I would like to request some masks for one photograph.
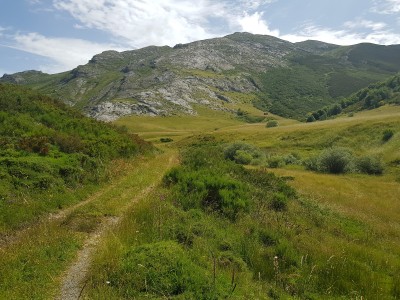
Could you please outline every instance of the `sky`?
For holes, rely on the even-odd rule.
[[[126,51],[153,45],[161,46],[166,45],[172,46],[176,44],[223,36],[236,32],[247,32],[258,34],[270,35],[293,42],[297,42],[312,39],[340,45],[348,45],[366,42],[381,44],[400,44],[400,0],[215,0],[19,0],[0,0],[0,76],[26,70],[39,70],[51,74],[70,70],[79,65],[87,63],[91,57],[106,50]]]

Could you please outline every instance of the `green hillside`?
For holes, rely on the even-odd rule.
[[[400,105],[400,75],[396,75],[384,81],[372,84],[367,87],[360,90],[349,97],[341,100],[340,103],[328,106],[308,114],[307,121],[311,122],[315,120],[324,120],[329,117],[335,116],[343,112],[352,114],[358,111],[377,108],[384,105],[389,104]]]
[[[92,117],[102,120],[112,121],[127,115],[193,115],[201,113],[198,107],[210,107],[216,110],[227,111],[227,104],[239,105],[247,101],[259,108],[281,116],[302,120],[308,112],[317,110],[338,102],[370,84],[384,80],[400,71],[400,56],[399,45],[383,46],[371,44],[362,44],[350,46],[340,46],[314,41],[291,43],[274,37],[244,33],[236,33],[227,36],[185,44],[179,44],[174,47],[150,47],[126,52],[106,51],[93,57],[87,64],[79,66],[68,72],[51,75],[35,71],[29,71],[3,76],[0,81],[27,85],[76,107]],[[231,112],[237,111],[230,105]]]
[[[135,156],[147,147],[146,143],[136,136],[127,134],[123,128],[119,128],[84,117],[78,112],[57,101],[29,89],[17,86],[0,84],[0,232],[20,226],[37,218],[43,213],[59,209],[79,200],[88,188],[106,179],[106,169],[110,161],[114,159]]]

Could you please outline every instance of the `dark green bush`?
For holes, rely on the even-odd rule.
[[[160,138],[160,142],[165,143],[173,142],[173,139],[171,138]]]
[[[261,150],[254,146],[246,143],[241,142],[237,142],[228,145],[224,150],[224,154],[225,158],[234,161],[239,164],[261,164],[265,159],[265,154]]]
[[[393,136],[394,135],[394,131],[390,129],[388,129],[384,131],[383,134],[382,141],[385,142],[389,141]]]
[[[164,176],[164,182],[168,185],[174,185],[174,188],[178,194],[178,200],[180,204],[185,210],[201,208],[205,210],[217,211],[233,220],[236,218],[237,214],[247,209],[248,205],[245,186],[238,181],[226,176],[211,174],[207,171],[190,171],[183,168],[174,168]]]
[[[272,156],[267,160],[268,166],[268,167],[273,168],[280,168],[286,165],[284,158],[280,156]]]
[[[365,157],[358,158],[356,162],[356,166],[358,170],[362,173],[373,175],[380,175],[384,172],[384,167],[383,163],[379,158],[375,157],[367,156],[363,156]]]
[[[271,120],[267,122],[266,125],[267,128],[277,127],[279,124],[277,120]]]
[[[272,210],[277,211],[283,211],[287,210],[287,205],[288,199],[286,195],[282,193],[276,193],[274,194],[269,206]]]
[[[1,179],[2,196],[6,201],[23,204],[19,205],[7,206],[7,213],[3,212],[4,218],[0,218],[0,227],[5,229],[31,221],[40,214],[55,209],[59,206],[57,201],[49,201],[50,196],[55,198],[59,197],[68,190],[69,197],[63,197],[65,204],[77,200],[80,196],[76,189],[85,189],[89,185],[96,184],[98,180],[106,176],[105,169],[113,159],[133,156],[142,150],[150,150],[148,144],[135,135],[130,135],[123,129],[85,117],[77,111],[59,102],[32,90],[19,86],[0,84],[0,174],[4,174]]]
[[[354,166],[353,157],[350,151],[344,148],[330,148],[323,151],[319,156],[310,158],[304,163],[307,169],[311,170],[325,173],[340,174],[349,172],[353,170]]]
[[[353,160],[351,153],[347,149],[339,148],[332,148],[324,151],[321,155],[319,159],[320,168],[324,172],[336,174],[345,173],[350,171]]]
[[[244,150],[237,150],[234,157],[234,161],[239,164],[243,164],[245,165],[250,164],[253,158],[253,156],[249,153]]]

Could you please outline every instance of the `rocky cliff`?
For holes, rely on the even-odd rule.
[[[330,93],[331,85],[337,84],[337,76],[346,76],[357,82],[347,93],[353,92],[357,89],[400,70],[400,53],[397,48],[374,48],[361,51],[365,55],[364,63],[360,64],[359,55],[352,58],[352,51],[360,51],[359,47],[342,47],[315,41],[311,41],[295,44],[272,37],[245,33],[236,33],[225,37],[177,45],[173,47],[151,47],[125,52],[107,51],[94,56],[86,65],[79,66],[69,72],[51,75],[35,71],[29,71],[3,76],[0,81],[28,85],[38,89],[82,110],[88,115],[101,120],[111,121],[125,115],[136,114],[159,115],[186,114],[196,114],[196,105],[203,105],[212,109],[227,110],[227,103],[248,102],[258,106],[263,109],[291,117],[301,117],[307,110],[332,103],[343,95],[336,91],[343,88],[340,84],[334,87],[336,93]],[[298,82],[298,86],[311,84],[302,80],[311,74],[323,78],[316,91],[312,91],[305,96],[293,86],[293,82]],[[273,82],[267,75],[277,73],[286,75],[277,82]],[[393,54],[388,62],[382,54],[390,51]],[[310,101],[310,105],[302,109],[301,101]],[[294,94],[288,98],[285,89],[294,90]],[[286,84],[286,77],[290,77],[295,73],[297,78],[288,79],[291,85]],[[300,104],[290,109],[290,101],[296,101]],[[327,90],[321,95],[320,88]],[[341,85],[350,85],[347,81]],[[278,73],[284,69],[286,73]]]

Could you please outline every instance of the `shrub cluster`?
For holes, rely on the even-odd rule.
[[[90,119],[59,102],[31,90],[18,86],[0,84],[0,174],[3,174],[0,182],[1,198],[6,199],[15,199],[9,203],[19,203],[18,195],[24,195],[24,203],[38,202],[32,205],[34,209],[27,204],[9,205],[0,212],[0,226],[8,227],[31,218],[42,210],[49,210],[61,205],[55,201],[50,201],[42,194],[55,195],[61,195],[66,188],[75,188],[95,184],[105,176],[105,169],[108,163],[113,159],[132,156],[151,147],[135,135],[130,135],[122,128]],[[18,216],[11,219],[10,215]]]
[[[186,211],[193,208],[201,208],[208,211],[216,211],[221,213],[231,219],[234,220],[241,211],[245,211],[248,207],[247,191],[244,185],[238,181],[229,177],[209,172],[209,170],[190,171],[178,167],[173,169],[165,175],[164,182],[168,185],[174,185],[179,195],[179,202]]]
[[[239,164],[245,164],[243,165],[251,164],[258,165],[262,164],[265,160],[265,153],[258,148],[252,145],[242,142],[237,142],[227,145],[224,151],[225,158],[235,162]]]
[[[330,148],[323,151],[320,155],[313,157],[309,159],[304,162],[306,169],[324,173],[339,174],[347,173],[352,172],[358,172],[368,174],[373,174],[378,175],[382,174],[384,170],[384,166],[382,162],[379,158],[372,156],[355,157],[350,150],[343,148]]]
[[[390,129],[388,129],[383,132],[382,141],[385,142],[389,141],[393,136],[394,135],[394,131]]]
[[[120,266],[115,274],[112,274],[111,278],[118,278],[117,282],[111,282],[113,286],[119,287],[127,298],[136,298],[141,292],[159,295],[170,298],[171,297],[184,294],[192,296],[195,299],[205,299],[210,293],[211,279],[199,266],[192,262],[190,258],[179,244],[173,241],[162,241],[156,243],[143,245],[130,248],[125,254]]]

